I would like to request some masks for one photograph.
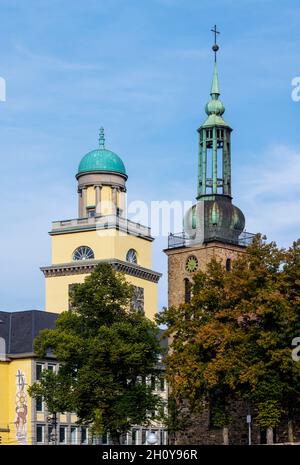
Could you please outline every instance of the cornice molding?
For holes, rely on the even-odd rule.
[[[126,180],[128,179],[128,175],[124,173],[122,173],[115,171],[97,170],[90,170],[92,171],[81,172],[76,174],[75,176],[77,180],[81,177],[92,174],[93,175],[97,174],[104,175],[110,175],[119,176]]]
[[[51,277],[66,276],[80,274],[87,274],[92,272],[99,263],[107,263],[111,264],[113,268],[117,271],[128,275],[137,277],[152,282],[157,283],[162,275],[161,273],[140,266],[135,264],[119,260],[120,259],[109,259],[107,260],[84,260],[70,263],[54,265],[40,268],[44,274],[46,278]]]
[[[94,231],[113,230],[123,232],[127,235],[138,237],[151,242],[155,239],[151,235],[151,229],[148,227],[116,215],[104,215],[106,216],[97,215],[94,217],[88,217],[56,221],[52,222],[52,230],[48,232],[50,236],[73,233],[80,233],[86,231]]]

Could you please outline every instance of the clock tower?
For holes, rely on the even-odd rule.
[[[216,258],[222,262],[228,271],[230,270],[231,262],[238,254],[245,253],[246,247],[252,240],[253,235],[244,231],[245,219],[241,210],[232,203],[231,186],[231,134],[232,130],[223,117],[225,107],[219,98],[220,94],[216,56],[219,47],[216,43],[216,36],[218,32],[215,27],[215,43],[212,47],[215,55],[210,100],[205,106],[206,118],[198,130],[199,139],[198,148],[198,180],[196,202],[186,214],[183,221],[183,232],[176,234],[170,234],[168,241],[168,247],[165,251],[168,257],[168,304],[176,306],[190,300],[190,291],[193,274],[199,270],[204,271],[211,258]]]

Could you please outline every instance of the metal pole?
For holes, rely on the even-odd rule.
[[[57,414],[56,411],[53,415],[53,419],[54,433],[54,445],[57,445]]]
[[[252,443],[251,438],[252,440],[251,435],[251,416],[249,413],[247,416],[248,432],[248,445],[251,445],[251,441]]]

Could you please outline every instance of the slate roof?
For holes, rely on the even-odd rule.
[[[5,339],[6,347],[6,353],[10,355],[29,353],[33,353],[33,344],[34,340],[41,330],[47,328],[52,330],[55,326],[55,322],[59,314],[44,311],[34,310],[24,311],[10,312],[0,311],[0,337]]]
[[[6,354],[10,355],[33,354],[33,346],[34,340],[42,329],[54,329],[56,320],[60,314],[36,310],[29,310],[27,311],[20,311],[12,312],[0,311],[0,338],[4,338],[6,347]],[[162,336],[165,330],[160,330],[158,336],[162,347],[166,352],[168,343],[167,339],[163,339]]]

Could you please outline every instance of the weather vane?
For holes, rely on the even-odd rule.
[[[219,46],[218,46],[216,41],[217,39],[217,34],[221,34],[220,33],[217,29],[216,25],[213,27],[215,28],[210,31],[214,33],[214,42],[215,42],[213,46],[212,47],[213,52],[214,51],[215,61],[216,63],[216,56],[218,49],[219,51]]]

